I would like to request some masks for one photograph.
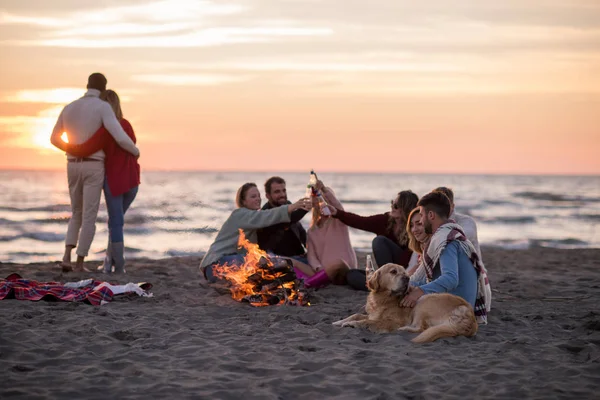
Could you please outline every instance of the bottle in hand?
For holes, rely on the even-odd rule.
[[[366,281],[368,282],[371,277],[375,271],[374,265],[373,264],[372,259],[370,254],[369,253],[366,257],[366,265],[365,269],[366,275]]]

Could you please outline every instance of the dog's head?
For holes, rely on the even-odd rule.
[[[394,295],[404,295],[408,291],[410,278],[403,267],[396,264],[388,263],[375,271],[367,283],[368,288],[373,292],[385,292],[387,291]]]

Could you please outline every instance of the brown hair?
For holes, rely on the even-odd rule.
[[[408,237],[404,228],[406,225],[409,213],[416,207],[419,200],[418,196],[410,190],[406,190],[398,193],[397,197],[399,197],[397,203],[394,203],[396,207],[401,210],[401,219],[399,224],[401,228],[397,234],[396,233],[398,242],[401,246],[408,246]],[[395,233],[396,221],[391,215],[387,227],[388,232]]]
[[[407,235],[408,239],[408,247],[410,250],[419,254],[422,254],[422,249],[421,244],[416,238],[412,232],[411,227],[411,222],[414,215],[419,213],[420,209],[416,206],[409,214],[407,219],[406,230]]]
[[[264,185],[266,194],[270,194],[271,190],[272,184],[286,184],[285,180],[282,178],[278,176],[273,176],[266,181]]]
[[[238,190],[236,196],[236,204],[238,208],[244,207],[243,203],[246,197],[246,195],[249,189],[253,187],[257,189],[257,184],[250,182],[248,182],[241,186]]]
[[[442,218],[445,219],[449,218],[450,214],[451,206],[450,200],[443,192],[439,191],[434,191],[424,196],[419,200],[418,205],[423,207],[427,211],[432,211]]]
[[[448,198],[449,199],[451,204],[455,203],[454,202],[454,196],[453,191],[451,188],[445,187],[439,187],[435,189],[432,191],[444,193]]]
[[[106,77],[103,74],[99,73],[92,73],[88,78],[87,88],[90,89],[95,89],[101,91],[99,92],[104,92],[106,89],[107,81]]]
[[[119,97],[115,91],[108,89],[100,95],[101,100],[107,101],[112,108],[115,114],[116,118],[120,121],[123,117],[122,109],[121,108],[120,101]]]

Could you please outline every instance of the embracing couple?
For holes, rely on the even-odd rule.
[[[123,224],[125,213],[135,198],[140,182],[139,150],[135,145],[136,139],[132,126],[123,116],[119,98],[116,92],[106,89],[107,80],[103,74],[93,73],[88,77],[87,90],[84,96],[65,106],[59,116],[51,136],[51,144],[66,152],[67,160],[67,173],[72,214],[68,227],[65,244],[65,251],[61,265],[64,272],[75,270],[80,272],[87,271],[83,263],[88,253],[95,234],[95,226],[101,195],[103,188],[108,214],[109,241],[104,262],[100,269],[109,274],[113,269],[117,273],[125,272]],[[71,252],[76,248],[77,260],[74,267],[71,261]],[[66,134],[68,142],[63,141],[63,134]]]

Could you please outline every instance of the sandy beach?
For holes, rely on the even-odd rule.
[[[0,300],[0,374],[0,398],[55,399],[205,398],[210,399],[369,399],[500,398],[571,399],[597,398],[600,363],[600,250],[561,250],[540,248],[520,251],[486,248],[483,253],[494,294],[489,325],[480,327],[477,337],[444,339],[428,345],[412,345],[411,334],[375,334],[362,330],[335,327],[330,324],[355,312],[365,303],[366,294],[343,287],[329,287],[311,292],[311,307],[276,307],[255,308],[236,302],[208,286],[198,272],[199,257],[129,260],[127,276],[110,282],[152,282],[154,298],[122,297],[100,307],[79,303]],[[102,274],[62,274],[55,264],[0,264],[0,274],[3,278],[13,272],[37,281],[74,281],[91,276],[104,280]],[[359,254],[360,265],[364,265],[365,254]],[[90,269],[98,264],[90,261]]]

